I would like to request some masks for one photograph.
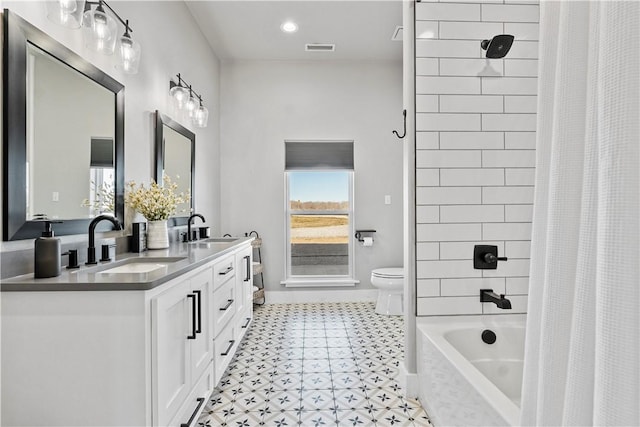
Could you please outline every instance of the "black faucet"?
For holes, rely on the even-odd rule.
[[[192,220],[196,217],[199,217],[202,221],[204,223],[206,222],[205,218],[200,214],[196,213],[191,215],[188,219],[187,224],[187,241],[198,240],[192,238],[191,229]]]
[[[512,309],[510,299],[506,299],[504,294],[497,295],[499,294],[494,293],[492,289],[480,289],[480,302],[492,302],[496,304],[498,308],[505,309]]]
[[[108,220],[114,225],[117,230],[122,230],[122,226],[116,218],[110,215],[99,215],[90,222],[88,231],[89,237],[89,243],[87,259],[86,265],[93,265],[97,264],[96,260],[95,249],[95,229],[98,223],[104,220]]]

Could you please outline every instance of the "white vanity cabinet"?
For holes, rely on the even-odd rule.
[[[233,318],[236,312],[237,300],[235,283],[236,267],[235,256],[231,253],[213,264],[213,286],[211,299],[212,303],[212,331],[214,339],[219,336],[223,329]]]
[[[172,420],[193,388],[198,382],[207,369],[211,370],[213,341],[211,336],[209,298],[213,280],[211,268],[206,268],[195,275],[185,280],[180,278],[169,284],[166,291],[151,300],[152,332],[152,356],[153,378],[157,379],[152,384],[152,391],[155,425],[167,425]],[[211,388],[202,391],[205,395],[199,397],[206,399],[213,389],[212,381],[204,380]]]
[[[237,307],[236,322],[238,330],[238,341],[241,341],[251,322],[253,315],[253,274],[252,270],[253,260],[253,252],[251,247],[247,247],[237,252],[236,257],[236,265],[238,265],[239,274],[236,277],[236,293],[238,296],[238,303]]]
[[[246,276],[244,255],[251,242],[245,241],[167,281],[149,290],[66,291],[20,291],[2,292],[2,408],[0,425],[99,426],[193,426],[215,386],[230,362],[244,333],[242,319],[250,318],[252,305],[247,303],[246,288],[238,285]]]
[[[236,284],[238,279],[241,275],[238,271],[240,265],[236,254],[230,254],[214,264],[214,286],[212,300],[212,304],[214,356],[214,379],[216,383],[220,380],[231,360],[238,344],[238,335],[235,323],[238,305],[242,303]]]
[[[252,300],[252,273],[251,269],[252,253],[251,247],[247,245],[214,264],[214,286],[212,304],[214,355],[214,377],[215,383],[219,382],[226,369],[231,361],[236,350],[251,322],[253,309]]]

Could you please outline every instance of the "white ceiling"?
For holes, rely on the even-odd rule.
[[[343,60],[366,61],[402,61],[402,42],[390,40],[396,27],[402,24],[402,2],[398,0],[376,1],[361,0],[353,1],[331,0],[315,1],[311,0],[281,1],[264,0],[254,1],[235,0],[225,1],[186,1],[187,6],[213,49],[221,60]],[[304,52],[305,43],[336,43],[335,52]],[[280,29],[281,24],[288,20],[294,21],[299,27],[297,33],[284,34]]]

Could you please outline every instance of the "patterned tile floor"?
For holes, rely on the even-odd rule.
[[[377,427],[396,426],[432,426],[418,401],[403,397],[403,391],[397,381],[399,366],[403,358],[403,318],[398,316],[392,317],[376,315],[373,303],[318,303],[314,304],[284,304],[255,306],[255,317],[252,325],[225,374],[215,390],[198,424],[204,426],[250,427],[255,426],[297,426],[312,427],[345,426]]]

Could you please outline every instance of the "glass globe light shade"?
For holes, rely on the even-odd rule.
[[[188,112],[189,116],[189,117],[193,117],[194,111],[198,108],[198,104],[195,98],[191,95],[190,96],[186,103],[184,109]]]
[[[170,89],[170,94],[174,101],[177,107],[180,109],[184,108],[185,104],[189,98],[189,90],[185,87],[178,84],[174,86]]]
[[[116,21],[103,11],[96,9],[85,12],[83,16],[83,34],[86,47],[99,53],[110,55],[114,53],[117,36],[117,26]]]
[[[119,56],[120,61],[119,66],[125,74],[137,74],[139,65],[140,62],[141,48],[139,43],[130,37],[127,31],[123,36],[120,37]]]
[[[54,1],[49,1],[45,2],[47,14],[47,18],[51,21],[59,25],[74,29],[80,28],[82,23],[85,0],[56,0]]]
[[[209,113],[207,108],[201,105],[194,111],[193,118],[193,122],[195,126],[203,128],[207,126]]]

